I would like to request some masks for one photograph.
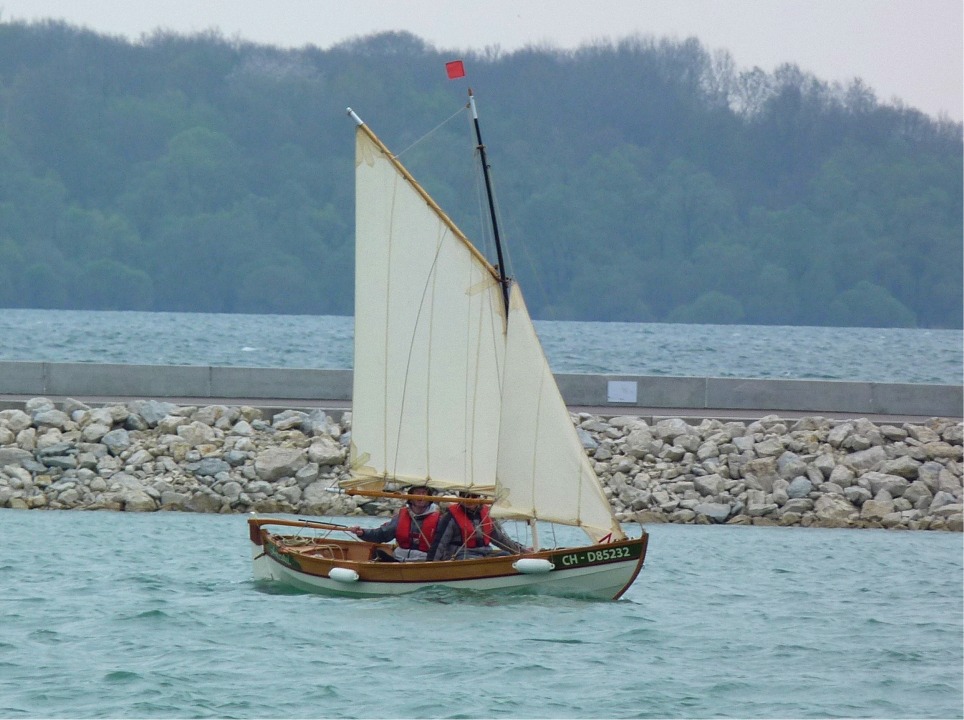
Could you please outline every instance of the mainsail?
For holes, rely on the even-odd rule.
[[[427,482],[434,487],[495,493],[494,514],[501,517],[532,518],[582,527],[592,539],[624,537],[581,445],[550,370],[517,284],[511,286],[508,319],[497,270],[488,262],[366,126],[359,122],[356,132],[356,244],[354,372],[351,458],[354,484],[378,487],[388,482],[407,484]]]
[[[356,132],[356,252],[354,373],[352,427],[352,465],[357,478],[408,483],[429,481],[436,487],[493,489],[495,483],[505,331],[498,274],[368,129],[360,124]]]

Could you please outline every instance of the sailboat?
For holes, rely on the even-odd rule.
[[[423,562],[384,562],[392,546],[358,540],[344,524],[255,516],[248,519],[255,579],[280,582],[305,591],[346,596],[381,596],[408,593],[435,586],[485,592],[531,592],[616,600],[628,589],[643,567],[649,535],[626,537],[586,454],[548,364],[517,282],[507,277],[474,95],[469,89],[469,101],[488,198],[498,263],[488,261],[353,110],[347,109],[356,127],[355,339],[349,479],[340,482],[341,491],[352,495],[414,499],[405,488],[429,487],[437,503],[486,502],[492,519],[524,529],[523,551],[487,557]],[[582,545],[564,546],[543,542],[555,525],[571,526],[586,535]]]

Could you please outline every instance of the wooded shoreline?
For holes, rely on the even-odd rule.
[[[467,56],[517,265],[509,268],[528,292],[528,308],[537,319],[881,327],[961,328],[962,125],[878,98],[859,78],[845,84],[823,80],[794,65],[739,71],[732,57],[688,39],[633,38],[573,53],[546,48]],[[0,306],[234,313],[352,314],[351,125],[343,109],[352,105],[392,147],[407,148],[431,130],[431,139],[404,157],[409,170],[463,230],[480,226],[466,122],[442,122],[465,104],[465,86],[443,76],[449,53],[406,33],[383,33],[326,50],[270,48],[213,36],[160,33],[134,42],[59,23],[31,23],[0,21],[0,204]]]
[[[844,420],[814,416],[788,420],[775,415],[749,421],[663,419],[653,423],[631,416],[608,417],[581,412],[572,419],[620,522],[734,524],[962,531],[962,423],[959,419],[935,418],[919,423],[876,423],[866,419]],[[287,410],[266,420],[262,410],[248,406],[181,406],[150,399],[94,407],[70,398],[58,404],[46,398],[32,398],[20,409],[0,410],[0,507],[26,509],[75,509],[141,512],[158,510],[218,513],[295,513],[301,515],[387,514],[393,506],[330,492],[331,486],[345,474],[352,415],[348,411],[337,421],[324,411]]]

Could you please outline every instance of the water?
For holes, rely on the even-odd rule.
[[[539,321],[535,322],[553,372],[708,377],[781,378],[910,383],[960,384],[964,373],[964,353],[960,330],[931,330],[653,324]],[[0,361],[27,361],[311,368],[349,368],[352,364],[353,321],[351,317],[24,310],[0,309]]]
[[[254,717],[478,717],[511,718],[733,717],[752,718],[869,717],[962,718],[962,540],[959,534],[718,526],[651,525],[650,556],[642,575],[619,602],[536,597],[499,597],[440,591],[386,599],[335,599],[286,591],[252,582],[244,516],[23,511],[3,509],[0,518],[7,540],[0,545],[0,717],[94,718]]]
[[[0,524],[8,539],[0,545],[0,718],[253,717],[608,717],[963,717],[962,539],[959,534],[745,527],[652,526],[648,566],[618,603],[531,597],[498,598],[438,591],[398,598],[363,600],[327,599],[253,584],[243,516],[22,511],[0,509]],[[960,384],[962,372],[961,331],[536,322],[555,372],[852,380]],[[352,319],[337,317],[16,310],[1,309],[0,360],[277,367],[351,367]]]

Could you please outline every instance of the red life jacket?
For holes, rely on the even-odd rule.
[[[425,552],[429,550],[439,518],[439,512],[435,511],[413,522],[411,510],[406,507],[400,513],[396,531],[396,540],[400,548],[412,549],[416,547]]]
[[[480,543],[477,539],[474,531],[475,527],[472,522],[461,505],[456,504],[449,506],[448,510],[459,526],[461,531],[465,547],[471,548],[488,546],[491,542],[491,538],[493,527],[493,523],[491,519],[488,506],[483,505],[481,509],[481,521],[480,526],[482,530],[484,542]]]

